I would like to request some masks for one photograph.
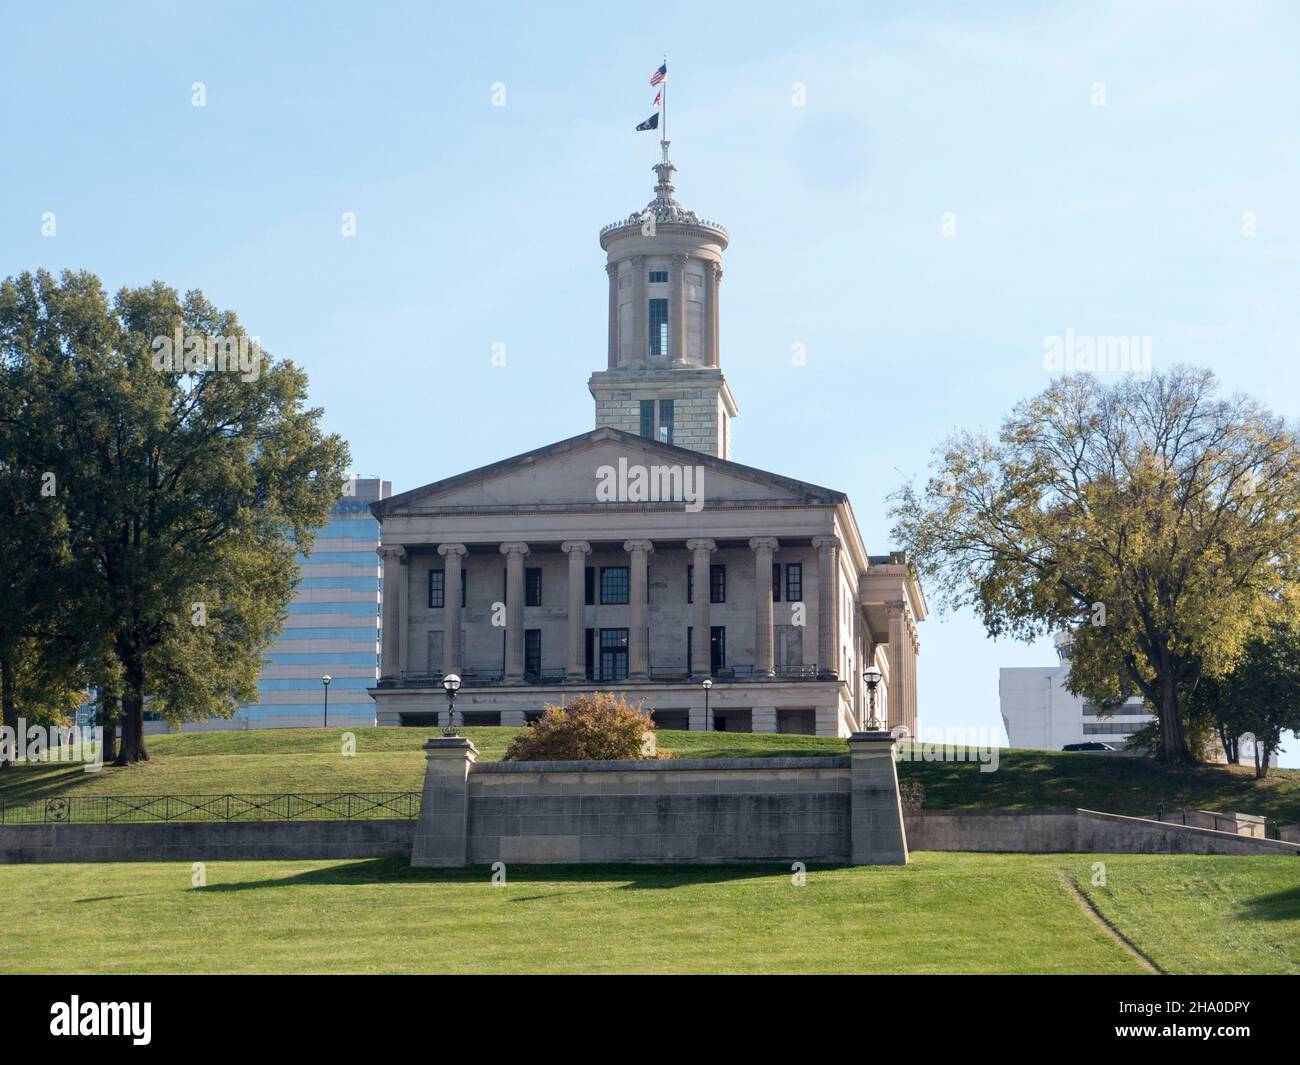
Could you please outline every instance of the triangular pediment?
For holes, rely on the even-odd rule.
[[[445,508],[519,506],[590,506],[597,503],[653,504],[659,502],[687,503],[698,495],[706,506],[711,502],[770,504],[834,504],[844,500],[843,493],[609,428],[599,429],[403,493],[372,505],[372,510],[381,517],[394,514],[434,511]]]

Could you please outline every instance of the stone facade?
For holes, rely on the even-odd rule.
[[[917,626],[926,616],[925,598],[904,557],[868,554],[844,493],[731,462],[730,423],[738,411],[720,364],[719,291],[727,232],[676,203],[666,145],[652,202],[601,233],[609,283],[608,365],[590,378],[597,429],[385,500],[371,508],[381,522],[384,560],[381,677],[373,691],[379,724],[431,724],[446,714],[442,676],[455,673],[464,680],[456,709],[473,723],[518,725],[582,691],[611,688],[645,704],[662,726],[845,735],[885,722],[915,731]],[[884,675],[872,706],[861,675],[873,663]]]

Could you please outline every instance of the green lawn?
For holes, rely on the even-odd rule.
[[[73,765],[33,765],[0,771],[0,800],[12,804],[59,794],[99,795],[311,791],[418,791],[422,783],[424,730],[372,727],[354,730],[357,755],[344,758],[340,730],[294,729],[167,735],[150,738],[151,763],[89,775]],[[1080,807],[1133,815],[1150,815],[1160,801],[1172,809],[1184,806],[1259,813],[1280,821],[1300,821],[1300,770],[1273,770],[1262,783],[1245,767],[1209,767],[1189,772],[1171,771],[1141,759],[1040,751],[1000,751],[999,769],[985,774],[976,763],[901,762],[900,780],[919,780],[925,787],[925,806],[930,809]],[[660,733],[660,746],[680,758],[841,754],[848,750],[844,740],[787,735],[667,732]],[[498,760],[516,729],[466,728],[484,760]]]
[[[800,888],[781,867],[509,867],[506,886],[492,886],[486,867],[452,871],[411,870],[403,860],[210,863],[205,887],[192,887],[189,863],[0,866],[0,896],[21,919],[8,930],[0,972],[163,973],[233,972],[615,972],[1139,973],[1138,959],[1083,908],[1065,877],[1084,885],[1113,925],[1161,968],[1173,972],[1300,972],[1300,862],[1287,858],[1106,856],[1108,888],[1087,887],[1094,856],[921,854],[908,867],[812,868]]]

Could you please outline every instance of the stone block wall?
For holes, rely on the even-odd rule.
[[[778,862],[903,864],[908,857],[894,769],[892,737],[872,733],[852,736],[849,757],[776,759],[515,763],[475,764],[476,752],[469,740],[430,740],[425,795],[411,863],[419,867],[494,862],[545,863],[639,862],[666,863]]]

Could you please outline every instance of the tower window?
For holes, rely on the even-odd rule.
[[[668,299],[650,299],[648,317],[650,354],[654,356],[665,357],[669,355]]]
[[[641,400],[640,405],[640,435],[645,438],[654,439],[655,433],[655,400]]]
[[[674,412],[674,400],[659,400],[659,415],[658,440],[663,443],[673,444]]]
[[[667,271],[651,270],[648,275],[648,283],[654,284],[659,283],[667,283],[668,279],[668,275]]]

